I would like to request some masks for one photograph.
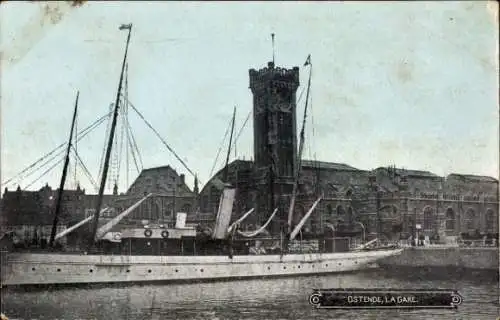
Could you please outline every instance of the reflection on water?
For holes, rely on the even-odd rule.
[[[105,319],[115,320],[172,319],[360,319],[486,319],[494,319],[499,313],[497,276],[492,275],[463,273],[452,275],[421,274],[414,271],[399,272],[379,270],[373,270],[361,273],[323,276],[192,284],[153,285],[89,289],[61,289],[49,291],[38,291],[24,292],[8,290],[2,292],[2,311],[11,319],[58,319],[62,320]],[[459,290],[464,297],[464,304],[457,310],[429,310],[409,311],[387,310],[318,310],[309,305],[308,298],[313,288],[334,288],[336,287],[358,287],[362,288],[377,287],[408,288],[447,288]]]

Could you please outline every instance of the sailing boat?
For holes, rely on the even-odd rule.
[[[86,252],[48,252],[26,253],[14,252],[2,253],[1,266],[1,286],[8,286],[95,284],[100,283],[128,283],[166,281],[191,281],[233,279],[333,273],[365,269],[380,259],[401,253],[402,249],[393,249],[341,252],[329,247],[315,252],[296,252],[289,249],[303,225],[320,201],[321,197],[316,201],[298,225],[292,230],[290,221],[287,227],[291,232],[282,232],[279,244],[272,253],[249,249],[245,244],[252,242],[256,246],[261,239],[255,236],[261,235],[278,212],[277,207],[266,223],[256,231],[248,233],[238,230],[238,225],[252,213],[252,209],[230,225],[236,191],[234,186],[222,183],[222,190],[216,222],[212,232],[207,236],[195,228],[185,226],[185,215],[178,213],[175,227],[171,228],[163,225],[123,229],[118,233],[110,232],[122,220],[152,195],[147,195],[103,225],[99,227],[99,216],[105,209],[101,208],[120,99],[120,95],[132,24],[122,25],[120,29],[129,30],[109,139],[107,146],[97,206],[94,215],[51,238],[56,240],[92,220],[92,235]],[[271,168],[269,177],[273,180],[273,172]],[[57,225],[57,211],[53,224]],[[296,195],[296,188],[292,200],[293,202]]]

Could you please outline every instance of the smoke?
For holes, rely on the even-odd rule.
[[[86,1],[49,1],[51,2],[39,3],[39,2],[31,4],[40,7],[27,23],[14,35],[5,51],[1,53],[3,62],[6,62],[7,66],[11,66],[18,62],[33,48],[42,40],[50,29],[62,21],[67,14],[75,8],[80,6]]]

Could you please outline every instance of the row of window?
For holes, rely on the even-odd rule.
[[[423,212],[423,230],[430,230],[438,227],[438,217],[432,207],[426,207]],[[478,228],[480,224],[480,220],[481,216],[476,213],[471,207],[465,213],[462,220],[465,227],[469,230],[474,230]],[[339,205],[334,210],[331,204],[327,204],[326,210],[328,215],[346,216],[351,217],[353,213],[352,208],[349,206],[346,211],[343,206]],[[457,223],[457,215],[452,208],[448,208],[445,213],[445,228],[448,230],[455,230]],[[486,226],[496,226],[498,217],[492,209],[487,209],[484,215],[484,219]],[[397,208],[392,207],[393,215],[397,214]]]

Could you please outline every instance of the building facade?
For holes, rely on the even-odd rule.
[[[144,221],[148,221],[148,223],[174,223],[176,212],[182,212],[187,213],[190,218],[199,211],[198,200],[198,191],[197,180],[195,177],[194,190],[192,190],[187,186],[184,174],[178,174],[174,169],[169,166],[163,166],[143,170],[132,184],[124,195],[120,195],[115,202],[116,211],[121,212],[135,203],[150,193],[152,195],[146,200],[126,218],[127,221],[138,223]]]
[[[324,196],[304,227],[307,232],[322,233],[324,228],[348,224],[353,225],[369,239],[377,236],[391,239],[410,237],[419,229],[420,235],[431,237],[455,237],[467,234],[498,234],[498,180],[490,177],[455,174],[442,177],[428,171],[408,170],[392,167],[363,170],[344,164],[302,160],[297,199],[294,211],[293,224],[298,223],[319,196]],[[250,88],[253,95],[254,135],[254,161],[235,160],[228,165],[226,183],[230,183],[237,188],[235,219],[253,207],[256,211],[246,221],[248,225],[243,228],[251,228],[255,225],[261,225],[267,220],[274,208],[278,207],[280,212],[274,230],[285,222],[291,197],[294,175],[297,169],[297,159],[296,90],[298,86],[299,71],[297,67],[290,69],[276,68],[271,61],[267,67],[259,70],[250,69]],[[200,193],[201,211],[215,214],[218,208],[224,169],[221,169],[204,187]],[[274,177],[270,179],[271,166]]]

